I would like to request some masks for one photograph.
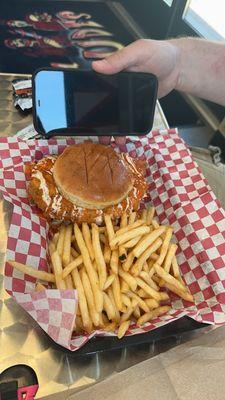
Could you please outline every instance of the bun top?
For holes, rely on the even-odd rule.
[[[78,206],[90,209],[102,209],[111,205],[117,204],[124,199],[133,187],[131,172],[122,159],[112,148],[90,142],[69,146],[64,151],[57,159],[54,165],[53,172],[53,176],[60,193],[67,199]]]

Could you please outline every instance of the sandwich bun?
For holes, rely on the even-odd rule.
[[[53,168],[53,177],[57,187],[62,196],[77,206],[89,209],[103,209],[110,206],[116,205],[126,198],[128,194],[133,188],[133,183],[131,171],[127,167],[120,155],[115,152],[112,148],[90,142],[84,142],[84,143],[73,145],[66,148],[61,155],[57,157],[56,161]]]

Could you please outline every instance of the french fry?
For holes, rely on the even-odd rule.
[[[56,248],[55,244],[54,244],[53,240],[49,242],[48,249],[50,256],[55,252]]]
[[[160,307],[159,306],[159,302],[158,302],[154,299],[147,298],[146,300],[145,298],[145,303],[146,303],[150,310],[156,308]]]
[[[74,269],[81,265],[83,263],[83,259],[82,255],[80,255],[67,265],[68,266],[64,268],[62,274],[62,278],[65,279],[73,270]]]
[[[130,325],[130,320],[126,321],[125,321],[121,323],[118,329],[117,336],[120,340],[126,333],[126,332],[128,329]]]
[[[94,298],[90,283],[89,279],[84,269],[82,269],[81,274],[81,279],[83,286],[84,291],[86,298],[87,303],[89,312],[93,323],[95,327],[99,326],[99,315],[96,310],[95,307]],[[78,294],[79,296],[79,291]]]
[[[134,310],[134,309],[135,308],[131,307],[124,313],[123,313],[120,320],[120,324],[130,319],[131,316]]]
[[[113,320],[113,322],[116,318],[116,315],[115,308],[110,298],[107,293],[104,292],[103,295],[103,307],[107,315],[109,320]]]
[[[149,263],[151,261],[157,261],[159,257],[160,256],[156,253],[152,253],[150,257]]]
[[[129,308],[131,307],[131,303],[130,299],[126,294],[122,294],[121,296],[123,304],[127,307]]]
[[[156,281],[155,283],[154,281],[149,275],[149,286],[156,290],[157,291],[159,291],[159,288],[157,284],[156,285]]]
[[[95,304],[97,312],[101,313],[103,308],[103,295],[101,291],[100,291],[97,273],[93,266],[93,265],[90,258],[88,250],[85,243],[81,232],[77,224],[76,223],[74,228],[76,240],[83,258],[83,263],[86,269],[89,278],[93,293],[94,297]]]
[[[120,283],[119,279],[117,275],[115,275],[115,278],[112,283],[112,289],[115,302],[116,305],[118,310],[121,311],[123,308],[122,300],[121,298]]]
[[[57,250],[51,255],[52,266],[55,277],[55,280],[57,289],[66,289],[66,285],[64,280],[63,279],[62,274],[63,270],[62,266],[62,262]]]
[[[121,293],[128,293],[126,292],[130,290],[129,284],[128,286],[127,282],[125,282],[122,278],[121,283]]]
[[[182,278],[180,274],[177,278],[180,282],[182,284],[185,286],[185,283]]]
[[[120,235],[114,237],[110,243],[110,245],[111,249],[118,244],[119,245],[123,245],[121,244],[125,243],[131,239],[132,239],[138,236],[143,235],[149,232],[150,230],[150,228],[146,226],[140,226],[140,227],[130,230]]]
[[[36,283],[35,287],[35,291],[39,291],[46,290],[46,287],[43,285],[39,283]]]
[[[129,271],[129,269],[130,269],[132,265],[134,260],[134,256],[132,252],[131,251],[128,255],[127,259],[126,260],[123,264],[122,266],[124,270],[125,271]]]
[[[148,275],[149,271],[148,262],[147,264],[146,260],[143,264],[143,271],[147,273]]]
[[[94,252],[95,259],[98,269],[99,281],[100,289],[103,289],[104,285],[105,285],[107,273],[106,270],[106,265],[100,244],[99,233],[97,225],[92,224],[92,240]]]
[[[176,294],[181,298],[185,300],[190,302],[194,302],[194,299],[192,295],[187,291],[182,291],[180,290],[176,287],[175,286],[163,281],[163,282],[162,286],[167,288],[168,289],[172,292]]]
[[[161,279],[156,275],[153,275],[152,280],[153,278],[154,283],[155,281],[160,287],[161,283],[163,283]]]
[[[166,255],[165,260],[163,266],[165,271],[169,273],[170,271],[171,266],[173,257],[174,257],[178,246],[175,244],[173,243],[169,245],[167,254]],[[157,263],[158,265],[158,261],[157,259]]]
[[[149,298],[149,294],[144,291],[144,290],[140,288],[137,292],[138,296],[142,298],[146,298],[145,299]]]
[[[181,284],[179,280],[178,280],[172,276],[167,272],[160,266],[156,263],[154,264],[154,268],[158,276],[164,280],[166,282],[167,282],[182,291],[186,291],[187,290],[183,284]]]
[[[107,278],[103,289],[104,291],[108,289],[111,285],[115,278],[115,274],[112,274],[107,277],[109,278]]]
[[[170,227],[168,227],[165,233],[165,237],[164,239],[161,247],[160,254],[158,257],[157,262],[161,266],[166,256],[172,236],[173,229]]]
[[[135,291],[137,287],[137,282],[135,278],[130,274],[127,272],[126,272],[121,269],[119,271],[119,276],[128,284],[132,291]]]
[[[143,209],[142,213],[141,214],[141,219],[145,221],[146,223],[147,215],[147,209]]]
[[[116,233],[116,237],[121,235],[129,231],[139,227],[142,225],[144,225],[145,222],[146,221],[138,219],[140,220],[136,220],[138,221],[131,223],[133,224],[128,224],[128,225],[124,227],[119,229]]]
[[[149,308],[145,301],[143,299],[133,292],[131,292],[131,291],[126,294],[133,299],[135,299],[136,300],[139,307],[141,309],[146,312],[149,312]]]
[[[105,245],[108,244],[108,240],[106,239],[105,234],[101,234],[99,235],[100,241],[101,243]]]
[[[134,223],[136,218],[137,213],[136,212],[132,212],[129,217],[129,221],[128,224],[130,225]]]
[[[155,273],[154,266],[154,262],[155,264],[154,260],[149,259],[148,261],[148,265],[149,271],[148,269],[149,277],[152,277]]]
[[[161,301],[169,300],[169,296],[168,293],[162,291],[160,292],[159,293]]]
[[[141,314],[140,311],[139,306],[136,306],[136,307],[133,312],[133,314],[137,320],[139,318]]]
[[[7,260],[8,263],[14,268],[18,270],[23,273],[38,279],[49,282],[55,282],[55,278],[54,274],[43,271],[41,271],[37,270],[30,266],[25,265],[12,260]]]
[[[158,229],[160,226],[158,222],[154,219],[153,219],[151,223],[154,228],[154,229]]]
[[[151,243],[136,261],[131,270],[132,274],[134,274],[136,277],[140,272],[141,270],[143,265],[145,262],[151,255],[154,252],[160,247],[162,243],[162,239],[159,237],[152,243]]]
[[[122,228],[126,226],[127,226],[127,216],[126,212],[123,212],[120,223],[120,228]]]
[[[149,274],[144,271],[141,271],[139,275],[148,285],[154,289],[154,290],[159,291],[159,289],[155,282],[149,277]]]
[[[153,216],[154,218],[155,209],[154,207],[150,207],[147,211],[146,221],[147,225],[150,225],[152,222]]]
[[[144,243],[146,238],[149,234],[150,233],[153,231],[152,226],[149,226],[149,232],[146,234],[141,236],[141,238],[138,243],[139,245],[143,245],[141,244]],[[135,246],[134,247],[135,249]]]
[[[99,227],[99,233],[105,233],[106,232],[106,228],[104,227]]]
[[[138,244],[137,244],[133,250],[133,252],[134,256],[138,258],[142,254],[143,254],[146,249],[152,244],[156,241],[156,239],[160,237],[162,233],[166,230],[166,226],[162,226],[151,232],[146,236],[145,240]]]
[[[109,243],[110,242],[114,239],[115,234],[111,218],[109,215],[105,214],[104,217],[106,228],[108,236]],[[112,246],[111,249],[113,250]]]
[[[72,278],[70,274],[65,278],[66,289],[73,290],[74,288]]]
[[[138,304],[138,300],[134,298],[131,300],[131,306],[134,310]]]
[[[80,316],[76,316],[75,322],[74,329],[76,332],[80,332],[84,331],[84,328],[81,317]]]
[[[128,241],[129,242],[124,243],[123,247],[126,249],[131,248],[132,248],[138,243],[141,238],[141,236],[139,236],[135,238]]]
[[[141,278],[137,277],[136,276],[136,280],[139,287],[140,286],[145,292],[149,294],[149,296],[153,298],[158,301],[162,300],[161,299],[160,294],[155,290],[146,284]]]
[[[84,240],[90,256],[91,261],[95,260],[94,259],[94,252],[92,244],[91,235],[89,227],[87,223],[82,223],[82,232]]]
[[[95,271],[98,272],[98,269],[95,259],[92,264]]]
[[[123,262],[126,260],[127,256],[127,252],[124,246],[119,246],[118,250],[120,251],[118,251],[119,255],[119,259],[122,263]]]
[[[111,256],[111,249],[109,245],[107,244],[104,245],[104,250],[103,254],[106,265],[107,264],[111,263],[110,262]]]
[[[55,233],[52,239],[53,244],[54,242],[55,247],[56,247],[58,242],[59,236],[59,232]]]
[[[82,322],[85,330],[89,333],[91,332],[92,328],[92,324],[89,313],[88,308],[87,302],[84,290],[81,279],[79,273],[77,269],[75,269],[72,271],[72,275],[74,283],[74,284],[78,293],[79,305],[80,310],[81,314]]]
[[[62,254],[62,261],[63,267],[65,267],[70,263],[71,247],[72,229],[73,228],[72,225],[67,225],[69,226],[66,226],[64,234],[64,238]]]
[[[179,266],[178,265],[176,256],[174,254],[174,256],[172,260],[172,268],[173,274],[175,278],[179,278],[180,276]]]
[[[80,254],[80,250],[76,240],[76,237],[73,242],[73,247],[78,254],[79,255]]]
[[[112,250],[111,255],[110,263],[110,267],[113,273],[114,274],[118,274],[118,269],[119,259],[118,250],[116,249],[117,250]]]
[[[113,305],[115,313],[115,321],[118,323],[120,320],[120,314],[118,308],[117,308],[114,296],[113,291],[111,287],[109,287],[107,291],[107,293],[111,301],[111,302]]]
[[[66,227],[67,226],[63,225],[60,227],[58,240],[57,245],[57,251],[60,256],[62,256],[63,253],[64,239]]]
[[[137,325],[142,325],[150,320],[151,320],[168,312],[171,308],[170,306],[161,306],[147,313],[142,315],[137,321]]]
[[[81,316],[79,305],[79,302],[77,305],[77,309],[76,314],[77,316]]]

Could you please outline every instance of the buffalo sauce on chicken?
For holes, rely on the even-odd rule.
[[[129,214],[133,211],[138,209],[141,201],[146,191],[147,185],[145,178],[146,165],[144,161],[131,159],[128,155],[122,153],[122,160],[126,166],[130,170],[133,182],[133,188],[128,194],[126,198],[117,205],[107,207],[102,210],[82,208],[75,205],[63,197],[60,193],[55,183],[53,175],[53,166],[58,156],[48,156],[33,164],[26,165],[25,173],[30,181],[28,187],[29,198],[42,210],[44,216],[49,220],[68,221],[80,223],[84,222],[101,224],[103,221],[103,214],[109,214],[114,218],[121,217],[124,211]]]

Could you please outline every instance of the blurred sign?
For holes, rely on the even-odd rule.
[[[100,1],[75,1],[61,1],[53,2],[49,0],[27,2],[27,0],[20,0],[20,8],[17,0],[11,0],[10,4],[6,2],[0,4],[0,52],[1,56],[0,65],[0,72],[21,73],[31,73],[36,69],[45,66],[73,68],[80,67],[89,67],[91,59],[102,58],[111,53],[122,48],[122,47],[135,39],[132,35],[112,11],[108,5]]]

